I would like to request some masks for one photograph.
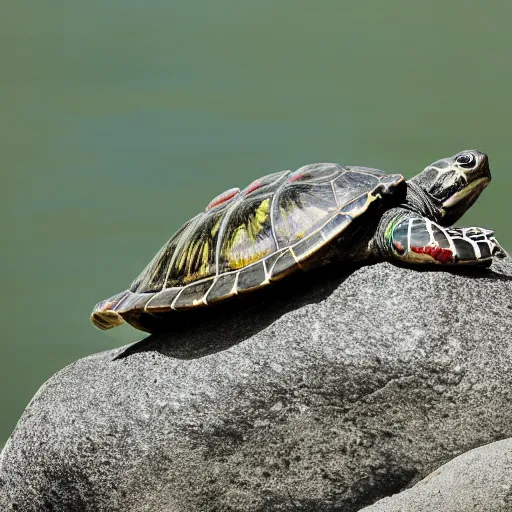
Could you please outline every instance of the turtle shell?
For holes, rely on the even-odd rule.
[[[128,290],[99,303],[92,312],[92,320],[100,328],[107,329],[126,321],[139,328],[140,324],[134,320],[137,314],[176,311],[209,305],[241,293],[260,288],[291,273],[333,240],[338,239],[350,224],[367,211],[371,203],[382,201],[385,195],[393,197],[405,179],[399,174],[387,174],[379,170],[360,167],[351,167],[330,163],[319,163],[302,167],[294,172],[284,171],[259,178],[244,189],[231,189],[213,199],[204,211],[182,226],[156,255]]]

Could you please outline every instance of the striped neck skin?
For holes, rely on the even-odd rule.
[[[439,221],[442,216],[442,212],[441,203],[435,198],[421,187],[412,181],[407,181],[407,193],[405,201],[399,207],[409,211],[410,211],[435,221]]]

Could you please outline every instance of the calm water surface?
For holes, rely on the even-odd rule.
[[[5,441],[30,398],[47,377],[78,358],[137,339],[140,334],[126,330],[109,336],[94,329],[87,318],[95,302],[127,286],[161,245],[184,222],[224,189],[247,184],[259,175],[318,161],[333,161],[377,167],[411,176],[436,159],[473,146],[489,153],[494,181],[460,224],[493,227],[506,248],[512,251],[511,201],[512,187],[510,135],[512,76],[511,3],[506,1],[421,3],[408,1],[358,2],[288,0],[249,2],[102,1],[72,2],[6,2],[0,20],[0,125],[2,244],[0,395],[0,445]]]

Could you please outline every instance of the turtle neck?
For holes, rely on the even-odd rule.
[[[441,206],[435,198],[428,193],[421,187],[413,181],[407,181],[407,192],[405,201],[399,206],[405,209],[417,213],[434,221],[439,221],[441,217]]]

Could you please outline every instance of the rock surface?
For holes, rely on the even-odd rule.
[[[490,270],[466,275],[444,272],[420,272],[382,264],[361,268],[343,277],[333,268],[309,273],[247,299],[206,310],[200,315],[177,314],[173,333],[154,336],[124,353],[109,351],[75,362],[48,381],[29,404],[0,459],[0,511],[191,511],[336,510],[353,512],[415,484],[447,461],[478,446],[512,436],[512,261],[496,262]],[[419,483],[402,496],[418,496]],[[446,474],[455,474],[460,466],[454,461]],[[404,507],[372,510],[428,510]]]
[[[394,496],[381,500],[374,505],[364,508],[362,512],[430,512],[434,511],[451,512],[480,511],[505,512],[512,510],[512,438],[490,444],[470,451],[458,457],[441,467],[412,488]]]

